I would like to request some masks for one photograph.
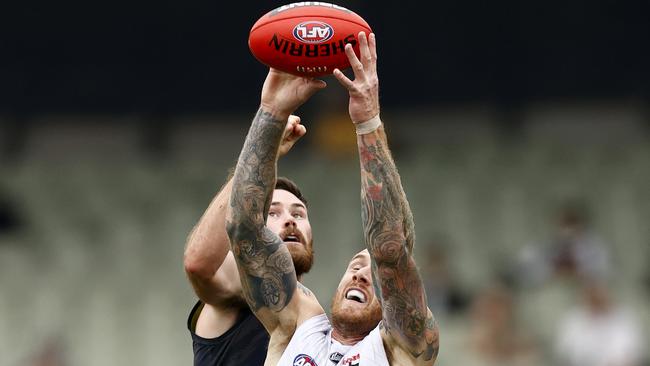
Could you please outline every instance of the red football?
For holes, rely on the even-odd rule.
[[[335,68],[344,69],[350,66],[344,51],[345,44],[352,43],[356,54],[359,55],[357,36],[359,32],[364,31],[368,34],[372,31],[367,22],[355,13],[345,8],[333,4],[321,2],[299,2],[282,6],[266,14],[255,23],[250,32],[249,39],[249,47],[254,56],[261,62],[271,67],[300,76],[316,77],[332,73]]]

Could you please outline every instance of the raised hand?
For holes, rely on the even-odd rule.
[[[285,119],[319,90],[326,87],[326,83],[321,80],[296,76],[274,69],[270,69],[264,84],[261,97],[261,107],[279,119]]]
[[[301,124],[301,120],[299,116],[291,115],[288,119],[287,123],[285,127],[282,140],[279,147],[279,156],[285,156],[293,146],[300,138],[306,134],[306,127]]]
[[[334,69],[334,75],[337,79],[349,92],[350,97],[349,104],[349,113],[352,120],[355,124],[364,122],[378,115],[380,110],[378,93],[379,85],[377,73],[377,61],[376,42],[374,32],[367,37],[364,31],[358,34],[361,60],[356,55],[351,44],[346,44],[345,51],[354,73],[354,81],[351,80],[338,69]]]

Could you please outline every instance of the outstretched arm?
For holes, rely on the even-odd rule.
[[[369,41],[363,33],[359,35],[361,61],[357,58],[349,44],[345,49],[354,71],[355,80],[351,81],[339,71],[335,70],[335,76],[350,91],[350,114],[358,133],[357,139],[361,168],[361,196],[364,239],[372,257],[375,288],[381,299],[383,312],[382,335],[393,359],[410,359],[414,365],[432,365],[438,354],[438,330],[432,314],[428,308],[423,284],[418,272],[413,255],[414,233],[413,217],[394,162],[391,155],[383,128],[379,119],[378,84],[376,69],[376,50],[374,34],[370,34]]]
[[[239,271],[244,297],[249,305],[271,334],[280,325],[295,326],[299,312],[299,304],[294,298],[297,286],[297,279],[290,254],[280,237],[265,225],[276,179],[276,167],[279,147],[285,120],[289,115],[319,89],[325,86],[323,81],[301,78],[271,70],[263,87],[261,106],[253,121],[236,166],[226,226],[232,249]]]
[[[438,352],[438,332],[433,316],[427,306],[426,294],[413,257],[414,229],[412,213],[401,185],[400,178],[390,153],[383,127],[379,127],[375,132],[357,136],[361,163],[362,197],[362,217],[365,240],[374,262],[373,268],[382,299],[383,319],[383,329],[392,338],[420,364],[432,364]]]
[[[229,177],[226,183],[212,201],[188,237],[184,257],[184,267],[190,281],[196,293],[203,302],[217,308],[226,307],[231,307],[233,302],[243,302],[241,291],[241,285],[234,258],[230,252],[230,245],[225,225],[226,209],[230,198],[232,187],[232,177]],[[299,116],[290,116],[286,124],[279,150],[279,156],[286,154],[292,147],[306,132],[305,126],[301,125]]]

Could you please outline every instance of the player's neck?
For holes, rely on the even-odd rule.
[[[361,334],[348,332],[348,333],[340,329],[337,329],[337,327],[333,327],[332,334],[332,338],[340,343],[344,345],[354,345],[364,339],[368,334]]]

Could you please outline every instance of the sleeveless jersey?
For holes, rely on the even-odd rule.
[[[374,328],[363,340],[352,346],[343,345],[331,338],[332,328],[326,314],[322,314],[309,319],[298,327],[281,357],[278,366],[389,366],[386,354],[378,327]]]
[[[187,325],[193,341],[194,366],[263,366],[266,357],[269,340],[269,335],[263,326],[248,307],[242,307],[235,325],[219,337],[209,339],[201,337],[195,334],[196,322],[204,304],[200,300],[192,310],[189,316]]]

